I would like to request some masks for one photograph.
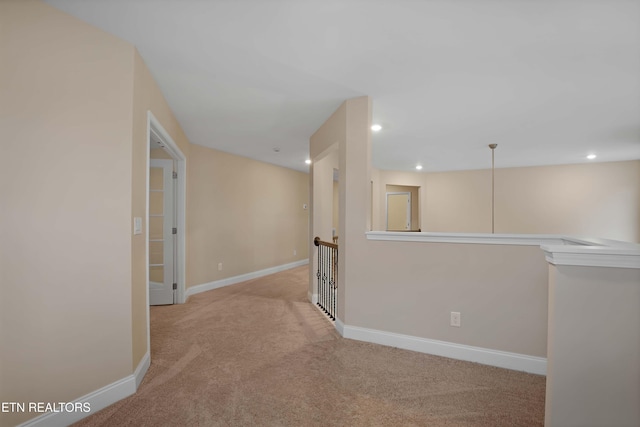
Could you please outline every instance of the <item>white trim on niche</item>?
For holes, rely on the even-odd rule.
[[[128,376],[83,396],[69,403],[90,403],[90,412],[52,412],[43,414],[26,422],[19,425],[18,427],[66,427],[99,411],[135,393],[148,369],[150,364],[150,355],[148,351],[138,365],[134,373]]]
[[[547,367],[547,359],[545,358],[464,345],[383,331],[347,325],[342,325],[343,331],[342,336],[346,338],[394,347],[440,356],[514,370],[542,375],[546,375]]]
[[[238,283],[272,274],[308,264],[310,259],[306,259],[294,262],[261,270],[245,274],[193,286],[188,288],[186,292],[186,297],[188,297],[203,292],[231,285]]]

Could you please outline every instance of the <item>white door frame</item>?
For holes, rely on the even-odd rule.
[[[164,150],[176,161],[176,170],[178,175],[176,181],[176,196],[174,202],[177,208],[175,221],[177,225],[177,259],[175,265],[177,281],[177,288],[176,303],[185,303],[185,290],[186,276],[185,272],[186,224],[186,157],[175,142],[152,113],[147,111],[147,139],[146,162],[147,175],[146,194],[146,231],[145,235],[146,289],[147,321],[147,348],[150,349],[150,324],[149,301],[149,226],[148,222],[149,214],[149,200],[150,144],[152,132],[165,145]]]

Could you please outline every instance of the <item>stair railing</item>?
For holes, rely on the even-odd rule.
[[[338,268],[338,245],[334,243],[323,241],[318,237],[314,237],[314,243],[318,248],[318,265],[316,275],[318,281],[317,284],[318,305],[328,316],[331,320],[335,321],[337,309]]]

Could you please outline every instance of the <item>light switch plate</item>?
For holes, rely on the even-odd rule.
[[[140,217],[134,217],[134,227],[133,231],[134,235],[137,235],[142,234],[142,218]]]

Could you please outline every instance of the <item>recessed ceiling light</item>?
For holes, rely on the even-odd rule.
[[[592,160],[596,158],[597,157],[596,154],[592,154],[594,153],[587,155],[587,159]]]
[[[416,168],[417,170],[421,170],[423,168],[422,165],[417,165]]]
[[[377,132],[381,130],[382,128],[382,126],[378,124],[375,124],[371,126],[372,131]]]
[[[307,164],[311,164],[311,160],[310,159],[306,159],[308,160],[305,160],[306,165]]]

